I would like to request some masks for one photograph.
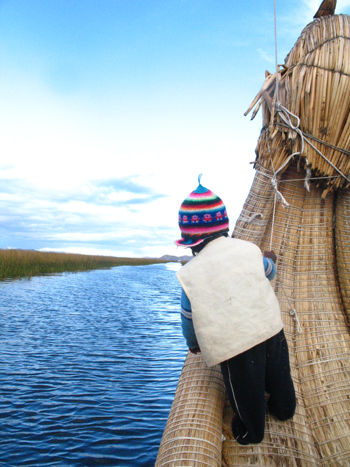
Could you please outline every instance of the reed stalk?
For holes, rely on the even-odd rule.
[[[108,268],[124,265],[146,265],[161,262],[165,262],[160,259],[142,258],[122,258],[105,256],[72,254],[48,252],[42,252],[31,250],[10,249],[6,250],[0,250],[0,280],[15,278],[29,277],[62,272],[69,272]]]
[[[274,466],[299,467],[348,465],[350,456],[349,392],[350,384],[350,336],[349,332],[350,306],[350,184],[339,175],[312,147],[305,145],[304,154],[291,160],[279,174],[278,188],[289,204],[277,203],[271,180],[274,172],[283,166],[290,154],[300,147],[300,140],[295,131],[282,127],[278,114],[274,120],[271,99],[274,83],[269,75],[262,90],[249,108],[251,110],[262,102],[264,125],[257,146],[256,176],[235,228],[234,236],[258,244],[262,250],[273,248],[277,255],[277,276],[273,283],[280,305],[290,353],[291,369],[297,395],[297,409],[293,419],[282,423],[267,414],[265,438],[260,445],[240,446],[229,432],[232,414],[226,399],[223,420],[222,466]],[[280,78],[280,103],[300,116],[300,129],[325,142],[350,151],[350,16],[340,15],[319,18],[306,27],[285,61],[286,70]],[[203,438],[208,441],[209,432],[199,433],[197,442],[191,432],[166,431],[161,446],[162,461],[156,466],[213,465],[217,463],[195,463],[193,455],[197,447],[202,454]],[[202,386],[211,385],[207,370],[202,368],[201,386],[196,389],[188,378],[188,397],[209,407],[208,419],[216,418],[216,431],[220,425],[217,415],[217,399],[203,395]],[[312,143],[346,175],[350,175],[350,156],[319,142]],[[181,406],[175,404],[169,416],[184,428],[193,424],[195,413],[182,413],[182,407],[186,407],[186,395]],[[314,176],[326,177],[310,183],[310,192],[304,188],[305,170],[305,156],[309,160]],[[166,451],[181,439],[181,451]],[[295,309],[303,332],[289,312]],[[209,440],[217,453],[221,441]],[[186,394],[186,383],[181,386],[182,394]]]

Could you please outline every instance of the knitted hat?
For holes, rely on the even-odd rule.
[[[180,206],[179,215],[179,225],[181,232],[182,238],[175,242],[178,246],[192,247],[201,243],[208,237],[222,233],[228,232],[229,228],[229,220],[227,215],[226,208],[221,199],[210,190],[201,185],[199,176],[198,180],[199,182],[197,189],[190,193]]]

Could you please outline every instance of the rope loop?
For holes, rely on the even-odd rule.
[[[255,219],[259,217],[260,219],[264,219],[262,218],[264,217],[262,213],[256,212],[258,213],[253,213],[246,221],[247,225],[248,224],[252,223]]]
[[[294,156],[303,154],[305,146],[305,142],[310,146],[341,176],[350,184],[350,179],[343,173],[339,170],[337,166],[330,161],[322,152],[317,149],[305,135],[303,131],[299,128],[300,122],[300,118],[296,115],[291,112],[285,107],[276,101],[276,109],[277,113],[286,126],[297,133],[300,137],[301,145],[300,151],[298,151],[290,155],[282,165],[276,172],[275,175],[276,175],[286,167]],[[309,192],[309,186],[308,182],[311,177],[311,168],[308,160],[305,156],[306,166],[306,178],[305,187]],[[294,125],[291,119],[294,119],[296,123]]]
[[[289,313],[293,318],[297,325],[297,331],[299,334],[302,333],[302,329],[298,318],[296,310],[294,308],[292,309],[291,309]]]
[[[298,130],[300,125],[300,118],[296,115],[294,114],[281,104],[282,103],[276,102],[276,109],[282,119],[290,128],[294,130]],[[295,124],[293,125],[291,117],[295,120]]]
[[[282,194],[278,189],[277,172],[276,172],[271,179],[271,183],[277,197],[283,204],[284,207],[288,207],[289,205],[289,204],[286,200]]]
[[[282,166],[278,169],[274,175],[275,179],[273,185],[275,191],[279,198],[280,199],[285,201],[283,197],[277,188],[277,174],[284,169],[291,159],[296,155],[302,155],[304,151],[305,142],[309,145],[340,175],[350,184],[350,179],[344,174],[320,151],[308,140],[300,128],[300,117],[294,114],[281,104],[279,100],[279,78],[278,55],[277,26],[277,13],[276,0],[274,0],[274,29],[275,51],[275,102],[274,104],[276,112],[284,123],[292,130],[296,131],[300,138],[301,142],[301,150],[290,155]],[[305,188],[309,191],[309,184],[308,182],[311,176],[311,170],[307,158],[306,160],[307,167],[306,172]]]

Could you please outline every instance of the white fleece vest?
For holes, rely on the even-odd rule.
[[[269,281],[265,275],[261,250],[253,243],[233,238],[221,237],[210,243],[195,257],[178,271],[177,276],[191,304],[193,322],[197,340],[206,364],[210,367],[233,357],[253,347],[278,333],[283,327],[279,305],[276,297]]]

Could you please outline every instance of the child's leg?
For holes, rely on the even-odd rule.
[[[290,372],[289,355],[287,342],[283,330],[266,342],[267,348],[266,377],[266,389],[270,394],[270,398],[268,402],[269,411],[274,415],[281,420],[286,420],[290,418],[294,415],[296,405],[296,401],[294,387]]]
[[[263,343],[221,364],[221,368],[227,392],[233,409],[236,415],[233,420],[232,427],[233,434],[236,440],[241,444],[257,443],[261,442],[264,436],[265,414],[265,343]]]

